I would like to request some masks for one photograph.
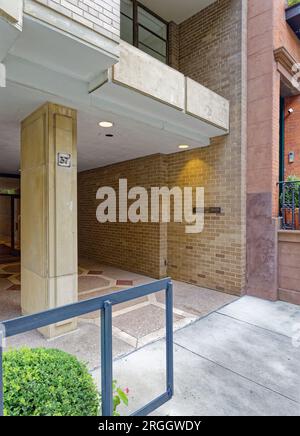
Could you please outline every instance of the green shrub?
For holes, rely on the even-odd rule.
[[[300,3],[300,0],[288,0],[288,5],[289,7],[294,5]]]
[[[59,350],[51,349],[21,349],[4,353],[3,363],[4,401],[4,415],[9,416],[97,416],[99,411],[99,395],[92,377],[88,372],[87,367],[73,356]]]

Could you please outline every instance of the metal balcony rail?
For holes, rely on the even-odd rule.
[[[166,299],[166,388],[165,392],[137,411],[130,416],[146,416],[161,406],[172,398],[174,390],[173,361],[173,287],[171,279],[168,278],[118,292],[95,298],[52,309],[31,315],[5,321],[1,324],[5,332],[5,337],[10,337],[93,312],[101,310],[101,384],[102,416],[113,416],[113,394],[112,390],[113,382],[113,364],[112,341],[112,307],[116,305],[165,290]],[[3,380],[3,345],[1,339],[0,346],[0,416],[4,415]]]
[[[299,227],[299,209],[300,187],[300,181],[294,180],[296,181],[279,182],[280,192],[280,202],[282,221],[282,229],[287,230],[297,230]]]

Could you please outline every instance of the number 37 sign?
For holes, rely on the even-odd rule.
[[[65,153],[58,153],[57,158],[57,165],[61,167],[65,167],[70,168],[71,166],[71,154]]]

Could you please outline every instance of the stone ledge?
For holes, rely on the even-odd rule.
[[[278,233],[278,241],[280,242],[299,243],[300,245],[300,231],[295,230],[279,230]]]
[[[279,291],[279,299],[282,301],[292,304],[300,305],[300,292],[298,291],[283,289],[280,288]]]
[[[294,65],[299,65],[296,59],[289,53],[285,47],[281,47],[274,50],[274,57],[277,64],[277,69],[281,75],[281,77],[285,85],[293,95],[299,94],[299,84],[297,87],[293,78],[298,70],[294,71],[293,69]]]

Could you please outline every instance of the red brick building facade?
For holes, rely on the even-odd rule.
[[[300,96],[293,96],[285,99],[284,112],[284,171],[285,181],[290,176],[296,176],[300,179]]]
[[[280,272],[278,268],[280,261],[281,245],[279,228],[279,190],[278,186],[280,169],[280,99],[285,97],[287,106],[290,98],[300,93],[293,85],[293,65],[300,61],[300,42],[286,20],[286,12],[287,2],[283,0],[266,0],[262,1],[250,0],[248,4],[248,124],[247,171],[247,281],[246,292],[251,295],[276,300],[280,295]],[[287,121],[288,141],[293,141],[291,118]],[[284,298],[289,299],[287,291]]]

